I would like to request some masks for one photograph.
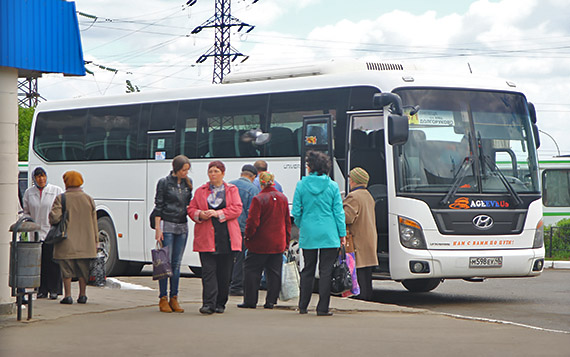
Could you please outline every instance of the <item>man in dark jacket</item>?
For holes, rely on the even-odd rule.
[[[240,178],[229,182],[238,188],[241,201],[243,206],[241,215],[238,218],[240,228],[243,238],[246,226],[246,222],[253,197],[258,194],[260,190],[252,183],[257,175],[257,170],[252,164],[247,164],[242,167]],[[235,296],[243,296],[243,262],[245,254],[245,246],[243,246],[242,251],[238,252],[235,259],[232,276],[230,287],[230,295]]]
[[[264,308],[271,309],[276,304],[281,286],[282,255],[290,241],[291,224],[287,197],[273,188],[274,176],[268,172],[264,172],[259,175],[259,179],[262,189],[261,193],[253,198],[246,224],[245,237],[245,244],[248,252],[244,262],[244,302],[237,307],[244,308],[256,308],[261,276],[264,267],[267,280],[267,293]]]

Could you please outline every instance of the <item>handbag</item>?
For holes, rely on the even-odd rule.
[[[99,251],[96,258],[91,259],[90,261],[89,274],[88,285],[99,286],[97,287],[105,286],[106,282],[105,269],[105,257],[102,251]]]
[[[286,257],[284,256],[285,261],[282,266],[281,287],[279,295],[279,299],[282,301],[286,301],[295,298],[299,297],[300,293],[300,277],[298,268],[297,264],[289,253]]]
[[[151,229],[155,230],[156,228],[156,223],[155,219],[157,215],[157,211],[154,207],[149,217],[149,221]]]
[[[62,216],[59,222],[55,224],[51,225],[50,229],[45,238],[44,243],[49,244],[55,244],[59,243],[67,238],[67,229],[66,231],[68,217],[68,213],[66,209],[66,202],[65,193],[61,194]]]
[[[340,250],[340,257],[335,262],[333,266],[332,274],[331,279],[331,292],[334,294],[341,294],[352,289],[352,278],[350,270],[346,262],[346,252],[343,244]]]
[[[152,259],[153,267],[153,280],[158,280],[167,278],[173,276],[169,255],[170,246],[162,246],[162,243],[157,241],[156,248],[151,250]]]

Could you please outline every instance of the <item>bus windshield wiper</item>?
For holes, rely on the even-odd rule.
[[[518,206],[522,205],[524,203],[520,196],[513,187],[508,181],[502,172],[492,160],[488,157],[482,154],[482,159],[483,163],[487,165],[491,171],[491,172],[495,173],[499,176],[500,180],[507,190],[511,196],[515,201],[515,205]]]
[[[459,169],[456,173],[453,179],[453,183],[451,187],[445,196],[440,202],[441,205],[448,205],[452,196],[454,196],[458,189],[462,181],[466,176],[469,168],[473,161],[472,156],[467,156],[469,157],[465,157]]]

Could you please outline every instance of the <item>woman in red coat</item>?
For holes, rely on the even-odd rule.
[[[212,161],[208,167],[208,176],[210,181],[197,189],[194,196],[189,205],[187,211],[190,218],[195,222],[193,250],[199,252],[202,269],[203,305],[200,309],[201,314],[223,313],[227,302],[234,258],[234,252],[241,251],[242,242],[241,231],[237,219],[242,211],[242,205],[238,189],[235,185],[229,184],[223,181],[225,173],[225,165],[220,161]]]
[[[268,172],[264,172],[259,175],[259,179],[262,191],[253,198],[250,208],[245,231],[245,245],[248,250],[244,263],[244,300],[242,304],[236,305],[240,308],[256,308],[261,277],[263,269],[265,269],[267,281],[267,293],[264,308],[272,309],[276,303],[281,286],[282,256],[288,245],[290,238],[291,224],[287,198],[273,187],[274,181],[274,175]]]

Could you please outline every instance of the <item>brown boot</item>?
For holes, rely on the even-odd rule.
[[[168,302],[168,299],[165,295],[164,297],[160,298],[159,304],[159,308],[161,312],[172,312],[172,309]]]
[[[170,298],[170,300],[169,304],[172,311],[182,313],[184,312],[184,310],[179,304],[177,298],[177,296],[174,296]]]

